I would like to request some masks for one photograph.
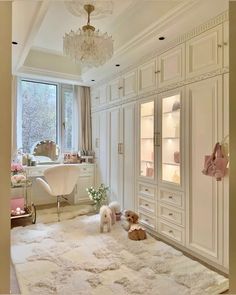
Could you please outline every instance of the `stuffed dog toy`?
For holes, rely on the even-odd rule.
[[[107,228],[107,232],[109,232],[111,231],[112,219],[112,211],[109,207],[104,205],[100,209],[100,232],[102,233],[104,230],[105,225]]]
[[[123,212],[122,219],[122,223],[121,223],[124,229],[128,231],[128,235],[129,239],[134,240],[143,240],[147,238],[146,232],[144,228],[141,227],[138,223],[139,216],[134,212],[130,210],[126,210]]]
[[[110,203],[109,203],[108,207],[109,205],[109,207],[112,211],[112,224],[116,223],[114,222],[120,220],[121,212],[120,214],[121,209],[120,211],[120,206],[118,202],[114,201]]]

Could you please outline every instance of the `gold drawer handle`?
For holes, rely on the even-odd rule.
[[[173,196],[169,195],[168,199],[169,197],[169,199],[173,199]]]
[[[167,215],[172,216],[173,216],[173,213],[170,213]]]
[[[169,230],[169,233],[173,234],[173,230]]]
[[[149,219],[145,219],[146,222],[149,222]]]
[[[146,188],[145,191],[148,192],[149,192],[149,189]]]
[[[148,207],[150,205],[146,203],[145,206]]]

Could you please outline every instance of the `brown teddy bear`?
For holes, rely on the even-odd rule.
[[[124,229],[128,231],[128,235],[129,239],[134,240],[143,240],[147,238],[146,232],[144,228],[141,227],[138,223],[139,216],[134,212],[130,210],[125,210],[122,216],[122,225],[124,228]]]

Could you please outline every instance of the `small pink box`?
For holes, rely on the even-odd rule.
[[[22,211],[24,208],[24,198],[22,197],[16,197],[18,198],[11,199],[11,210],[14,210],[15,212],[16,208],[20,208]]]

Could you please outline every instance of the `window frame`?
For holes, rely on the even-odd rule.
[[[18,87],[17,96],[17,122],[19,122],[20,127],[17,127],[17,147],[22,149],[22,101],[21,99],[22,95],[21,90],[22,92],[21,84],[23,81],[26,82],[42,84],[52,85],[56,86],[56,143],[59,147],[61,153],[65,152],[69,152],[75,148],[75,134],[76,130],[74,122],[75,122],[75,112],[73,112],[72,117],[73,124],[72,133],[72,146],[70,150],[64,148],[64,139],[65,130],[63,126],[63,122],[65,122],[65,118],[64,105],[65,96],[63,96],[64,91],[72,90],[71,91],[73,95],[73,99],[75,99],[74,86],[70,84],[67,84],[50,81],[46,81],[38,79],[34,79],[25,77],[19,77],[18,84],[17,89]],[[74,102],[73,107],[74,109]]]

